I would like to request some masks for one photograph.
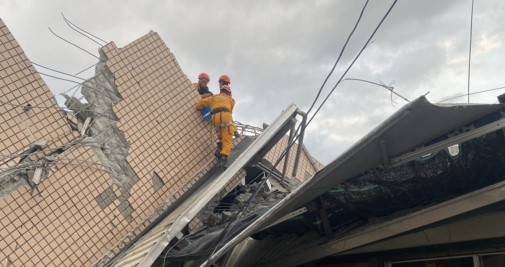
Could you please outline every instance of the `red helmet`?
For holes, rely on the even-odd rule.
[[[220,87],[220,91],[221,90],[227,91],[230,95],[231,94],[231,90],[229,85],[223,85]]]
[[[201,73],[198,77],[198,79],[203,79],[210,80],[210,78],[208,74],[206,73]]]
[[[220,77],[218,81],[220,82],[223,81],[227,83],[231,83],[230,77],[227,75],[224,75],[220,76]]]

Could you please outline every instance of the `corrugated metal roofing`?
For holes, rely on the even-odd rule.
[[[365,171],[383,164],[391,159],[425,146],[429,146],[441,141],[454,130],[460,130],[473,122],[474,127],[486,126],[496,130],[505,126],[500,112],[504,108],[503,104],[477,105],[434,105],[428,102],[424,97],[420,97],[398,111],[354,145],[333,162],[319,172],[310,180],[305,183],[263,215],[254,223],[233,239],[215,254],[212,259],[217,259],[232,247],[252,234],[274,222],[286,214],[301,207],[340,183],[346,179],[353,177]],[[479,121],[478,119],[487,116],[495,117],[495,121]],[[465,133],[455,132],[455,136]],[[472,132],[471,127],[467,131]]]

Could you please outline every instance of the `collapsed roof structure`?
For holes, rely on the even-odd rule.
[[[161,240],[154,245],[166,248],[156,261],[148,254],[143,254],[138,262],[128,252],[116,266],[171,266],[176,266],[182,262],[187,266],[207,266],[212,263],[218,266],[298,266],[303,264],[310,266],[365,266],[430,266],[476,266],[467,264],[469,259],[486,260],[490,263],[477,266],[492,266],[504,257],[504,230],[501,223],[505,217],[504,173],[505,147],[504,131],[505,123],[503,104],[483,105],[433,105],[422,96],[397,112],[337,159],[265,212],[256,213],[221,231],[208,232],[182,237],[175,242],[171,239]],[[219,242],[208,242],[217,236]],[[181,248],[179,241],[190,249]],[[169,236],[173,224],[166,231]],[[139,248],[147,242],[139,242]],[[202,246],[193,245],[200,241]]]
[[[2,262],[15,266],[19,265],[172,266],[441,266],[492,266],[505,258],[505,231],[501,224],[505,219],[505,173],[504,104],[433,105],[422,96],[403,107],[324,168],[307,153],[302,144],[303,136],[291,147],[298,118],[303,127],[305,114],[294,105],[288,107],[264,129],[256,129],[258,134],[236,137],[230,165],[224,172],[215,170],[214,141],[207,136],[208,129],[192,106],[198,97],[167,47],[155,32],[151,32],[121,49],[112,42],[101,48],[95,76],[84,83],[81,90],[88,103],[67,95],[67,112],[57,107],[53,97],[8,30],[1,20],[1,66],[2,136],[0,240]]]

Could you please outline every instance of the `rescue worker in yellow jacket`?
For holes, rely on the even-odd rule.
[[[218,149],[220,148],[219,154],[217,156],[219,160],[219,168],[225,170],[228,157],[233,147],[233,121],[232,112],[236,101],[231,96],[231,90],[229,85],[222,85],[220,88],[220,94],[211,96],[200,100],[196,103],[196,107],[199,111],[206,106],[210,106],[212,115],[211,119],[211,123],[217,133],[219,141],[218,144]]]
[[[208,74],[206,73],[200,73],[198,77],[198,83],[194,83],[193,85],[198,92],[201,96],[203,98],[211,96],[213,94],[209,91],[208,84],[210,82],[210,78]]]
[[[221,89],[221,86],[225,85],[229,85],[231,83],[231,79],[230,78],[228,75],[221,75],[218,81],[219,82],[219,86]],[[234,122],[233,121],[232,129],[233,135],[236,137],[240,137],[240,134],[239,134],[236,126]]]
[[[204,73],[199,74],[198,77],[198,83],[194,83],[193,85],[194,87],[200,95],[202,99],[213,95],[213,93],[209,91],[208,84],[210,82],[210,78],[208,74],[203,72]],[[211,117],[211,110],[209,106],[205,106],[201,111],[202,117],[205,121],[209,121]]]

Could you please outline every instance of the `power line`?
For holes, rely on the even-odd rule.
[[[410,101],[406,98],[399,94],[393,91],[394,89],[394,87],[392,86],[395,82],[396,81],[392,81],[389,86],[381,82],[382,83],[377,83],[362,79],[350,78],[346,78],[342,80],[344,81],[347,80],[359,81],[368,83],[376,85],[384,88],[390,91],[391,93],[396,95],[406,101],[410,103]]]
[[[350,39],[354,33],[362,18],[364,12],[368,4],[369,0],[367,0],[364,5],[356,22],[352,30],[343,46],[337,59],[332,68],[326,77],[317,94],[316,97],[307,112],[307,114],[310,113],[321,93],[328,80],[334,71],[344,52]]]
[[[473,16],[474,4],[474,0],[472,0],[471,11],[470,31],[469,45],[469,49],[468,68],[467,82],[468,90],[467,88],[468,99],[468,103],[470,103],[470,83],[471,65],[471,60],[472,44],[473,26]]]
[[[496,88],[488,89],[471,93],[470,94],[471,95],[473,95],[488,92],[503,89],[505,89],[505,87],[500,87]],[[462,95],[460,95],[445,99],[441,100],[438,102],[436,103],[439,103],[454,99],[466,96],[469,94],[464,94]]]
[[[363,52],[380,27],[391,11],[396,4],[398,0],[395,0],[390,7],[377,26],[361,49],[357,55],[341,76],[340,78],[329,93],[328,94],[314,114],[313,114],[311,118],[307,123],[307,125],[309,125],[319,111],[343,79],[343,78],[354,64]]]
[[[46,107],[30,105],[29,107],[31,108],[42,109],[54,109],[66,111],[73,111],[66,107],[54,106]],[[91,110],[87,109],[86,112],[89,112],[109,119],[114,121],[118,121],[118,119],[110,116],[109,115],[104,113]],[[11,104],[13,103],[4,102],[0,100],[0,104],[4,105],[8,105],[14,107],[20,107],[24,108],[28,106],[27,105]],[[80,112],[78,112],[74,114],[78,114]]]
[[[78,84],[82,84],[83,83],[72,80],[58,77],[48,74],[40,72],[36,72],[38,73],[45,76],[61,80],[71,82]]]
[[[74,75],[77,75],[86,71],[93,67],[94,67],[98,64],[96,63],[94,64],[89,67],[88,67],[77,73]]]
[[[86,79],[79,77],[75,75],[70,74],[60,71],[44,66],[40,64],[38,64],[34,62],[30,61],[31,64],[47,69],[55,72],[69,76],[85,81]]]
[[[288,146],[283,152],[281,156],[277,160],[267,176],[263,179],[261,183],[249,199],[241,210],[237,215],[234,221],[235,222],[242,216],[243,212],[250,204],[259,191],[264,185],[267,179],[272,173],[273,169],[279,164],[282,159],[286,154],[288,149],[294,144],[299,137],[299,133],[296,136]],[[370,37],[354,60],[325,99],[316,112],[312,118],[313,118],[324,104],[328,98],[345,75],[349,70],[368,44],[375,34],[398,0],[395,0]],[[349,40],[360,21],[365,9],[368,2],[367,0],[361,12],[358,20],[353,30],[350,34],[337,60],[329,74],[326,78],[323,84],[319,90],[315,100],[309,109],[309,113],[313,107],[322,90],[322,89],[333,72]],[[225,239],[230,229],[231,221],[226,227],[223,234],[214,250],[210,256],[209,256],[204,264],[206,266],[212,263],[213,257],[215,254],[217,249]],[[297,132],[301,129],[301,124],[296,131]],[[305,125],[306,126],[310,123],[312,119]]]

